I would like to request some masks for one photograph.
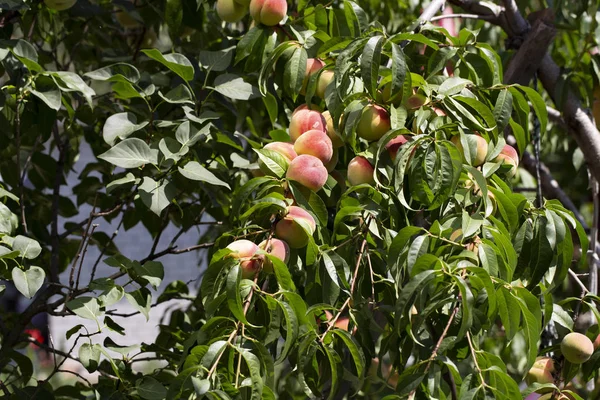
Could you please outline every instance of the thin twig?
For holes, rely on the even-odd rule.
[[[581,288],[583,293],[589,293],[589,291],[585,285],[579,278],[575,272],[571,269],[569,267],[569,271],[568,269],[569,274]]]
[[[25,214],[24,191],[24,186],[21,181],[21,158],[20,154],[21,150],[21,130],[20,107],[23,100],[22,97],[18,97],[16,103],[15,128],[16,161],[17,175],[18,182],[20,183],[19,188],[19,198],[21,218],[21,222],[23,226],[24,231],[28,233],[28,228],[26,219]]]
[[[488,386],[485,381],[483,375],[482,371],[478,364],[474,347],[472,342],[471,335],[469,331],[467,331],[466,334],[471,354],[475,367],[478,372],[478,375],[480,380],[483,387],[487,387]]]
[[[433,17],[428,21],[433,22],[440,20],[447,19],[470,19],[489,20],[490,18],[489,16],[474,14],[462,14],[458,13],[460,14],[449,14],[441,15]]]

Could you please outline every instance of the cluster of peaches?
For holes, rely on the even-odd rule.
[[[572,364],[578,365],[587,362],[591,357],[594,352],[600,348],[600,334],[593,343],[587,336],[580,333],[573,332],[566,335],[561,342],[560,349],[566,361]],[[528,372],[526,378],[527,385],[531,385],[535,383],[544,384],[557,384],[560,380],[560,372],[554,359],[549,357],[538,357],[532,367]],[[573,400],[574,398],[569,392],[563,392],[555,397],[553,388],[543,388],[528,396],[525,400],[544,400],[554,398],[560,400]],[[564,389],[573,391],[572,384],[567,384]]]
[[[217,0],[216,7],[217,14],[223,21],[230,22],[239,22],[249,11],[253,20],[258,24],[262,24],[268,26],[273,26],[277,25],[284,19],[287,14],[287,0]]]

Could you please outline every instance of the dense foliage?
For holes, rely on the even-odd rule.
[[[598,395],[587,381],[598,379],[600,352],[580,355],[581,336],[568,336],[580,314],[589,313],[599,321],[598,297],[575,286],[567,276],[585,272],[588,238],[579,220],[557,200],[536,201],[534,192],[513,191],[513,186],[535,187],[535,181],[507,151],[507,139],[522,156],[539,130],[542,134],[542,152],[551,165],[567,166],[556,175],[589,216],[587,177],[573,177],[582,164],[581,154],[562,128],[548,121],[548,96],[535,85],[506,84],[502,78],[512,50],[501,52],[503,32],[481,20],[463,21],[461,30],[415,21],[423,9],[419,1],[299,1],[288,4],[281,24],[260,11],[270,0],[249,1],[254,24],[239,0],[99,1],[80,0],[60,12],[61,2],[8,1],[2,2],[0,56],[3,71],[0,122],[0,278],[12,282],[23,296],[35,299],[24,313],[4,313],[0,325],[0,391],[16,398],[286,398],[407,398],[516,399],[537,392],[564,392],[577,399]],[[60,349],[57,365],[45,379],[21,350],[36,338],[25,332],[34,316],[46,312],[57,316],[74,315],[97,322],[98,330],[131,336],[111,313],[123,298],[147,317],[151,307],[177,298],[190,298],[189,307],[173,311],[154,342],[132,348],[95,340],[95,334],[74,325],[66,335],[77,338],[79,350]],[[591,53],[597,42],[596,5],[578,2],[576,6],[554,2],[556,23],[562,29],[550,53],[567,69],[561,89],[579,83],[579,94],[591,107],[594,81],[600,65]],[[203,275],[200,285],[172,281],[158,294],[165,272],[161,256],[202,249]],[[141,224],[153,237],[146,258],[134,261],[120,254],[118,236],[93,231],[104,219],[125,231]],[[97,246],[115,272],[106,276],[81,274],[87,246]],[[66,355],[77,360],[90,372],[99,371],[96,380],[55,381]],[[70,188],[65,179],[87,145],[95,156]],[[209,227],[194,248],[178,249],[176,239],[201,225]],[[143,374],[132,367],[140,354],[162,360],[160,366]],[[170,223],[180,230],[166,249],[156,246]],[[292,126],[303,111],[316,113],[306,129]],[[523,13],[539,10],[541,3],[522,1]],[[582,329],[592,342],[598,334],[598,325]],[[293,157],[280,149],[294,138]],[[90,215],[78,215],[83,203],[93,207]],[[533,370],[550,371],[547,379],[531,375]],[[318,146],[306,138],[317,129]],[[225,23],[219,16],[240,22]]]

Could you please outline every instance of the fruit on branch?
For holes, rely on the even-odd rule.
[[[315,93],[319,98],[324,99],[325,97],[327,87],[331,84],[334,79],[334,70],[324,70],[320,75],[318,79],[316,88]]]
[[[397,107],[401,105],[402,101],[402,97],[403,95],[402,90],[399,91],[392,96],[391,90],[392,88],[392,83],[391,81],[384,85],[381,91],[381,99],[383,103],[387,104],[391,104]]]
[[[419,94],[418,93],[410,96],[406,99],[405,104],[404,104],[407,109],[412,110],[418,109],[427,104],[428,100],[428,99],[425,95]]]
[[[324,186],[328,177],[328,173],[326,168],[320,159],[311,155],[303,154],[295,158],[290,164],[287,171],[286,176],[287,179],[291,179],[316,192]]]
[[[500,162],[512,166],[508,173],[508,177],[515,177],[519,163],[519,156],[515,148],[507,144],[503,148],[500,153],[492,162]]]
[[[347,172],[348,180],[352,186],[363,184],[374,184],[374,168],[371,164],[366,158],[361,156],[357,156],[350,161]]]
[[[238,3],[234,0],[217,0],[216,5],[216,10],[219,17],[224,21],[233,23],[239,21],[246,15],[248,11],[248,7]]]
[[[591,340],[584,335],[576,332],[573,332],[566,335],[561,342],[561,351],[566,360],[567,360],[573,364],[581,364],[589,360],[594,351],[594,346]]]
[[[373,141],[378,140],[391,129],[391,123],[389,114],[383,107],[373,104],[369,104],[364,108],[356,130],[358,136],[369,141]]]
[[[290,248],[286,242],[272,237],[270,241],[265,240],[259,244],[259,248],[276,257],[286,264],[289,260],[290,252]],[[273,266],[271,261],[269,258],[265,257],[263,268],[265,272],[269,273],[273,272]]]
[[[334,170],[337,165],[339,158],[339,152],[337,149],[333,149],[333,154],[329,162],[325,164],[325,166],[328,172],[330,173]]]
[[[313,235],[316,229],[316,223],[313,217],[305,210],[297,206],[288,206],[287,213],[276,225],[275,230],[275,234],[278,238],[287,242],[290,248],[300,248],[304,247],[308,244],[309,236]]]
[[[322,113],[322,115],[326,122],[326,132],[331,141],[334,148],[343,147],[344,144],[341,137],[336,133],[334,126],[333,119],[330,112],[327,110]]]
[[[393,162],[395,160],[398,152],[401,147],[402,146],[410,140],[411,136],[409,135],[399,135],[388,142],[385,146],[385,147],[389,154]]]
[[[294,143],[294,149],[298,155],[308,154],[318,158],[324,164],[328,164],[333,155],[333,150],[332,143],[326,133],[320,130],[311,130],[302,134]]]
[[[593,343],[594,349],[594,351],[598,349],[599,347],[600,349],[600,335],[598,335],[594,341]]]
[[[531,368],[527,373],[525,380],[528,385],[532,385],[534,383],[538,383],[542,384],[549,383],[554,383],[555,380],[553,375],[556,371],[555,364],[553,359],[549,357],[537,357],[535,362]],[[541,389],[540,393],[544,393],[547,391],[552,391],[552,388],[546,389]]]
[[[245,279],[253,279],[263,262],[264,256],[255,254],[258,252],[259,248],[255,243],[245,239],[241,239],[233,242],[226,247],[233,251],[228,256],[240,260],[240,266],[242,270],[242,277]]]
[[[381,367],[381,378],[390,385],[394,387],[398,384],[399,374],[393,369],[393,365],[384,362]],[[376,379],[379,378],[378,373],[379,366],[381,363],[378,357],[372,359],[370,367],[367,375],[372,379]]]
[[[432,109],[437,116],[445,116],[447,115],[445,111],[440,108],[436,107],[432,107]]]
[[[250,0],[233,0],[236,2],[241,5],[248,7],[250,3]]]
[[[307,61],[306,70],[302,88],[300,94],[304,95],[306,93],[306,89],[309,81],[312,75],[313,75],[323,68],[325,64],[322,60],[315,58],[308,58]]]
[[[262,148],[276,152],[280,154],[284,157],[290,162],[297,157],[297,154],[292,143],[282,142],[272,142],[267,144]]]
[[[311,130],[319,130],[326,134],[326,122],[321,112],[313,109],[309,109],[306,105],[302,105],[293,112],[290,122],[289,129],[290,139],[294,142],[303,134]]]
[[[274,26],[280,23],[285,17],[287,13],[287,0],[251,0],[249,7],[251,18],[258,23],[269,26]]]
[[[470,147],[476,148],[476,154],[471,154],[471,162],[473,166],[479,166],[483,164],[487,155],[488,149],[488,144],[486,140],[481,136],[477,134],[467,134],[466,137],[471,146]],[[451,138],[452,142],[463,155],[463,159],[466,160],[465,153],[465,149],[464,149],[460,139],[460,135],[456,135]]]
[[[68,9],[74,6],[77,1],[78,0],[44,0],[45,5],[50,9],[56,10],[59,11],[63,11]]]

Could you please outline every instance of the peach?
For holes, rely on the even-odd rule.
[[[326,65],[322,60],[315,58],[308,58],[307,61],[305,76],[303,81],[303,85],[300,93],[304,95],[306,93],[306,89],[310,78],[321,69]]]
[[[290,143],[284,142],[272,142],[267,144],[262,148],[276,152],[280,154],[290,162],[297,157],[297,153],[294,149],[294,145]]]
[[[440,108],[436,107],[432,107],[432,109],[437,116],[445,116],[447,115],[445,111]]]
[[[511,177],[515,176],[516,174],[519,163],[519,156],[515,148],[507,144],[503,148],[500,153],[492,162],[501,162],[504,164],[510,165],[511,167],[510,171],[508,172],[508,176]]]
[[[406,99],[405,104],[406,108],[410,110],[414,110],[419,108],[425,105],[428,101],[427,97],[421,94],[414,94],[412,95]]]
[[[348,180],[352,186],[363,184],[365,183],[370,184],[374,184],[374,168],[371,164],[366,158],[361,156],[357,156],[351,160],[348,166]]]
[[[263,262],[263,257],[255,254],[258,252],[259,248],[255,243],[245,239],[241,239],[233,242],[226,247],[233,251],[228,255],[231,257],[240,260],[240,265],[242,269],[242,277],[245,279],[250,279],[254,277],[259,270]]]
[[[241,20],[246,14],[248,10],[248,7],[240,4],[233,0],[217,0],[216,5],[216,10],[219,17],[224,21],[233,23]]]
[[[326,134],[326,122],[324,117],[319,111],[310,109],[306,105],[302,105],[293,112],[290,122],[289,129],[290,137],[293,143],[304,133],[311,130],[319,130]]]
[[[397,154],[401,146],[410,141],[411,136],[409,135],[399,135],[388,142],[385,146],[392,160],[395,161],[396,157]]]
[[[594,351],[594,347],[592,341],[583,334],[573,332],[566,335],[561,342],[561,351],[566,360],[567,360],[573,364],[581,364],[589,360]]]
[[[285,17],[287,13],[287,0],[251,0],[249,8],[252,19],[258,23],[270,26],[274,26],[280,23]]]
[[[286,178],[296,181],[309,189],[316,191],[320,190],[325,184],[328,178],[327,170],[321,160],[311,155],[305,155],[300,155],[291,162],[286,173]]]
[[[556,371],[553,359],[548,357],[538,357],[532,367],[527,373],[525,380],[528,385],[532,385],[532,384],[537,382],[542,384],[549,383],[554,383],[554,378],[553,373]],[[545,393],[546,390],[542,389]],[[553,389],[548,389],[551,391]]]
[[[336,148],[343,147],[344,144],[341,137],[336,133],[334,126],[333,119],[329,111],[328,110],[321,113],[326,122],[326,132],[328,136],[332,142],[333,147]]]
[[[315,92],[318,97],[324,99],[325,97],[327,87],[331,84],[334,79],[334,70],[324,70],[320,75],[318,79],[316,91]]]
[[[328,172],[332,172],[334,170],[337,165],[339,158],[339,152],[337,149],[333,149],[333,154],[330,161],[329,162],[325,164],[325,166]]]
[[[391,90],[392,86],[392,85],[391,81],[383,86],[381,93],[381,98],[383,103],[388,104],[392,104],[397,107],[401,104],[402,98],[402,94],[403,96],[402,90],[396,93],[392,96]]]
[[[327,135],[322,130],[310,130],[301,135],[294,143],[294,149],[298,155],[308,154],[318,158],[324,164],[328,164],[333,155],[333,149],[331,141]]]
[[[287,264],[290,254],[290,248],[286,242],[275,238],[272,238],[268,243],[268,249],[267,246],[267,239],[259,244],[259,248],[276,257],[282,261],[283,263]],[[265,258],[265,262],[263,268],[265,272],[269,273],[273,272],[273,268],[272,263],[268,258]]]
[[[282,240],[286,241],[290,248],[300,248],[304,247],[308,244],[309,234],[312,236],[316,229],[316,223],[313,217],[308,212],[301,208],[296,206],[289,206],[286,215],[276,224],[275,231],[275,235]]]
[[[381,106],[370,104],[364,108],[356,130],[358,136],[369,141],[374,141],[380,139],[384,134],[390,130],[391,126],[390,118],[388,112]]]
[[[598,335],[594,341],[593,343],[594,349],[594,350],[598,350],[596,349],[600,348],[600,335]]]
[[[483,164],[487,155],[488,147],[487,141],[481,136],[477,134],[466,135],[469,143],[475,142],[474,145],[476,149],[476,154],[471,154],[471,161],[473,166],[479,166]],[[463,159],[467,159],[464,156],[465,151],[463,147],[460,139],[460,135],[456,135],[451,138],[452,142],[463,155]]]

